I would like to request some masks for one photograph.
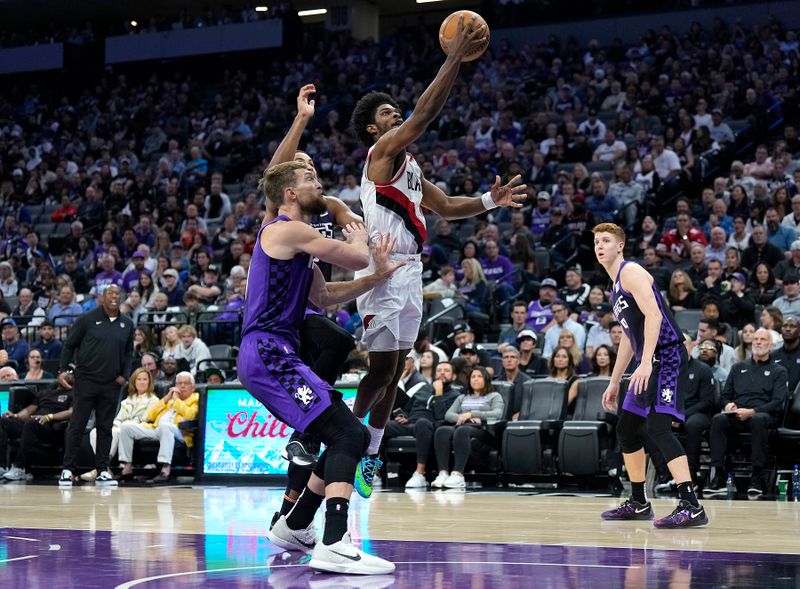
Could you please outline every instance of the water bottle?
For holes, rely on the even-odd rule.
[[[733,473],[728,473],[726,486],[726,490],[729,497],[735,497],[737,490],[734,479]]]
[[[792,476],[792,500],[797,502],[800,501],[800,469],[796,463],[794,469]]]

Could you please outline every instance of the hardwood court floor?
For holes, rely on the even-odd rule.
[[[731,586],[797,587],[800,577],[800,502],[706,500],[705,505],[711,521],[708,527],[679,531],[655,530],[650,522],[602,522],[598,514],[619,501],[612,498],[537,495],[524,492],[377,492],[369,502],[355,497],[350,507],[355,541],[399,564],[393,578],[349,579],[311,573],[300,556],[283,555],[264,538],[271,517],[281,501],[281,489],[258,487],[180,487],[100,489],[90,485],[64,491],[55,486],[7,484],[0,487],[0,587],[243,587],[480,587],[538,586],[531,579],[577,586],[647,586],[668,572],[675,587],[708,587],[724,585],[735,570],[738,581]],[[675,501],[654,500],[657,517],[670,513]]]

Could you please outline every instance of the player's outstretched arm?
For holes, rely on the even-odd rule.
[[[297,114],[289,130],[270,161],[268,167],[293,160],[299,144],[300,139],[309,121],[313,118],[315,110],[315,101],[309,99],[310,95],[316,92],[314,84],[305,84],[300,90],[297,99]]]
[[[351,211],[351,210],[343,201],[336,197],[330,196],[324,196],[326,207],[338,226],[343,227],[354,223],[359,224],[363,224],[363,219]]]
[[[262,231],[260,245],[263,251],[273,258],[287,260],[300,252],[306,253],[323,261],[340,266],[349,270],[361,270],[369,265],[369,238],[362,224],[350,224],[343,228],[346,241],[325,238],[315,229],[300,220],[273,225]]]
[[[398,127],[383,135],[377,142],[373,151],[373,159],[391,158],[404,151],[407,146],[419,139],[441,111],[457,78],[462,58],[483,46],[484,25],[476,26],[474,17],[468,22],[464,22],[464,14],[459,20],[458,32],[450,43],[448,56],[432,82],[419,98],[411,116]]]
[[[309,295],[309,300],[319,308],[323,308],[328,305],[350,301],[367,292],[388,278],[399,268],[405,265],[405,262],[389,263],[389,256],[395,246],[396,238],[392,239],[386,234],[381,234],[373,247],[372,252],[374,263],[374,272],[370,275],[351,281],[335,282],[326,283],[320,270],[315,266],[314,280]]]
[[[427,180],[423,179],[423,192],[422,205],[432,210],[445,219],[461,219],[474,216],[482,213],[489,209],[504,206],[519,208],[523,206],[521,202],[527,198],[525,191],[527,187],[525,184],[517,184],[522,177],[517,175],[504,185],[500,185],[500,179],[498,175],[490,191],[484,194],[481,198],[469,197],[455,197],[447,196],[443,191]]]

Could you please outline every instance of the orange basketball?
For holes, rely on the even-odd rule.
[[[465,56],[462,60],[462,62],[472,61],[480,57],[488,47],[490,38],[490,33],[489,28],[485,20],[478,14],[472,11],[466,10],[459,10],[451,14],[445,19],[441,25],[439,33],[440,44],[444,52],[448,53],[449,43],[457,33],[459,24],[459,18],[463,13],[464,17],[464,24],[468,27],[473,16],[476,17],[473,26],[477,28],[483,24],[485,32],[480,46],[475,50]]]

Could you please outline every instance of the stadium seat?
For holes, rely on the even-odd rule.
[[[683,331],[693,333],[697,331],[699,321],[702,316],[702,311],[698,309],[685,309],[680,311],[675,312],[675,317],[678,327]]]
[[[797,462],[797,458],[800,454],[797,449],[800,445],[800,383],[793,392],[787,402],[787,409],[784,416],[782,426],[778,428],[778,437],[780,441],[781,462],[781,466],[787,468],[793,468],[793,464]]]
[[[557,431],[561,426],[567,410],[568,385],[566,381],[551,379],[539,379],[523,384],[520,417],[518,421],[508,423],[503,434],[502,454],[505,473],[513,474],[539,474],[545,469],[551,470],[555,464],[552,458],[551,431]]]
[[[562,473],[573,475],[588,475],[604,473],[607,469],[606,454],[611,448],[613,442],[612,431],[613,420],[602,406],[602,396],[609,383],[608,377],[590,377],[579,380],[578,390],[573,419],[564,423],[559,436],[558,447],[559,468]]]

